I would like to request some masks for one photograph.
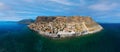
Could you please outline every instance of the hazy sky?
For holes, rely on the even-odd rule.
[[[102,22],[105,23],[103,22],[119,23],[120,21],[120,0],[0,0],[0,21],[15,21],[28,18],[32,18],[34,19],[38,16],[57,16],[55,15],[64,16],[70,16],[74,15],[83,16],[90,16],[95,20],[98,22]]]

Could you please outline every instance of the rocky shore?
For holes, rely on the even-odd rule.
[[[92,20],[93,19],[87,16],[38,16],[34,23],[32,23],[29,25],[27,26],[32,30],[33,30],[37,32],[41,35],[53,38],[62,38],[76,36],[87,35],[85,34],[95,33],[101,31],[103,29],[102,26],[99,25],[99,24]]]

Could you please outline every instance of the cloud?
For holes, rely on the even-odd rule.
[[[34,1],[36,0],[22,0],[29,3],[35,2]]]
[[[18,21],[22,19],[22,18],[17,15],[15,15],[17,14],[12,11],[8,10],[5,11],[1,11],[0,14],[0,21]],[[16,12],[17,12],[17,11],[16,10]]]
[[[86,1],[84,0],[80,0],[80,6],[84,6],[86,3]]]
[[[114,13],[114,15],[113,13],[114,17],[119,17],[120,20],[120,13]]]
[[[102,2],[104,3],[99,3],[91,5],[87,8],[89,8],[93,10],[100,11],[107,11],[115,9],[118,5],[117,3],[110,3]]]
[[[43,10],[55,12],[61,12],[61,10],[59,9],[54,9],[46,8],[42,8]]]
[[[5,17],[0,17],[0,21],[18,21],[22,19],[22,18],[14,16],[7,16]]]
[[[4,5],[1,1],[0,4],[0,8],[4,6]]]
[[[14,11],[14,13],[19,14],[31,14],[36,13],[36,12],[24,11]]]
[[[0,2],[0,10],[7,9],[6,5],[4,3]]]
[[[50,1],[58,3],[64,5],[69,5],[67,6],[74,5],[76,4],[66,0],[50,0]]]

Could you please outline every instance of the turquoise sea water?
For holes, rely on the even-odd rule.
[[[69,38],[58,40],[57,39],[55,40],[43,37],[36,33],[30,30],[29,29],[26,25],[22,24],[19,24],[15,22],[0,22],[0,52],[120,52],[120,24],[100,24],[103,26],[104,30],[100,32],[94,34],[90,34],[85,36],[70,38]]]

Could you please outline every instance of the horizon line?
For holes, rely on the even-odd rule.
[[[22,20],[15,21],[13,20],[14,21],[10,20],[0,20],[0,22],[17,22]],[[120,23],[120,22],[98,22],[94,21],[97,23]],[[24,19],[23,18],[23,20],[24,20]]]

